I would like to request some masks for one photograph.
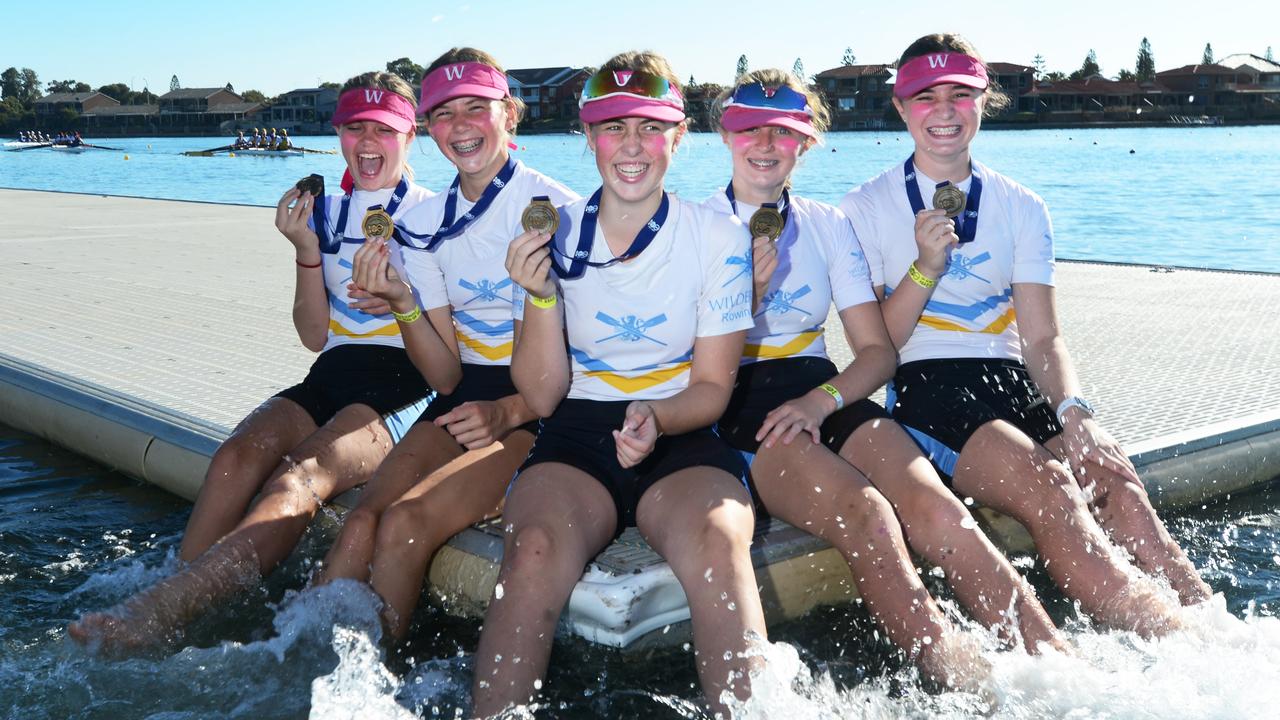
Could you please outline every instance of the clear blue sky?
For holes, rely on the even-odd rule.
[[[164,93],[175,73],[184,87],[211,87],[232,83],[237,90],[257,89],[270,96],[323,81],[339,81],[406,55],[423,66],[452,45],[472,45],[492,52],[507,68],[598,64],[622,49],[649,48],[667,55],[682,78],[725,83],[731,79],[739,55],[746,54],[752,68],[774,65],[788,70],[799,56],[808,75],[838,65],[845,48],[851,46],[859,63],[891,62],[912,39],[929,32],[953,30],[968,36],[988,60],[1030,64],[1037,52],[1045,57],[1048,70],[1076,70],[1092,47],[1105,74],[1112,77],[1122,68],[1132,68],[1141,37],[1150,38],[1158,70],[1198,62],[1207,41],[1219,57],[1242,51],[1263,55],[1270,44],[1280,55],[1280,10],[1274,0],[1213,3],[1176,0],[1158,4],[1092,0],[1029,3],[969,0],[862,3],[822,0],[802,2],[651,0],[633,3],[532,0],[413,1],[398,3],[343,1],[186,3],[181,0],[112,3],[65,0],[42,6],[23,5],[39,21],[22,21],[9,6],[0,25],[0,67],[32,67],[43,81],[73,79],[97,86],[117,82]]]

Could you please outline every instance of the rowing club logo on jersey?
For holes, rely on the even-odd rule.
[[[668,344],[646,334],[649,329],[667,322],[666,314],[662,314],[643,320],[634,315],[626,315],[616,319],[604,312],[597,312],[595,318],[609,327],[614,332],[593,342],[597,344],[616,339],[631,343],[639,342],[644,339],[664,347]]]
[[[464,306],[478,300],[490,302],[500,300],[513,304],[513,299],[504,296],[499,293],[512,285],[512,280],[508,277],[496,283],[488,279],[483,279],[473,282],[463,279],[458,280],[459,286],[476,294],[463,303]]]
[[[726,287],[744,275],[749,275],[753,272],[752,257],[752,251],[749,246],[742,256],[731,256],[726,259],[725,264],[731,266],[738,266],[737,272],[731,277],[723,283],[721,287]]]
[[[807,315],[805,310],[793,303],[812,292],[810,286],[806,284],[793,292],[789,293],[781,289],[767,295],[763,302],[764,307],[755,315],[757,316],[768,313],[778,315],[784,315],[792,311]]]

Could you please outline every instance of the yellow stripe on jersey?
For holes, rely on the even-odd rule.
[[[335,320],[331,319],[329,325],[329,332],[335,335],[354,338],[389,337],[399,336],[400,334],[397,323],[391,323],[371,332],[361,333],[350,330],[341,325]]]
[[[780,346],[771,346],[760,344],[746,344],[744,351],[744,356],[754,358],[765,358],[769,359],[789,357],[795,355],[812,344],[814,340],[823,335],[821,330],[802,332],[790,341]]]
[[[995,334],[1003,333],[1016,319],[1015,310],[1011,308],[984,328],[973,330],[947,320],[931,316],[921,316],[919,323],[938,330],[964,332]]]
[[[647,389],[666,382],[689,370],[692,362],[683,362],[664,369],[656,370],[639,376],[627,376],[611,371],[586,371],[585,376],[598,379],[625,393],[630,394]]]
[[[508,341],[500,345],[494,346],[485,345],[477,340],[466,335],[459,331],[455,331],[456,336],[460,342],[481,356],[491,361],[495,361],[511,357],[513,348],[513,341]]]

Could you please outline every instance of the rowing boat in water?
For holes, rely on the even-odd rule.
[[[27,141],[10,141],[3,143],[3,147],[11,149],[23,149],[50,145],[50,143],[46,141],[37,142]]]
[[[81,145],[77,146],[61,145],[54,145],[49,148],[55,151],[67,153],[76,154],[82,153],[89,149],[87,146]]]
[[[285,157],[300,156],[304,154],[303,149],[275,150],[271,150],[259,148],[230,149],[228,154],[233,154],[239,156],[262,157]]]

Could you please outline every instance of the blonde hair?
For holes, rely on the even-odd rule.
[[[348,79],[342,86],[339,92],[339,96],[350,90],[360,88],[369,88],[386,90],[401,96],[413,105],[417,102],[412,86],[400,76],[384,71],[371,71]],[[407,151],[403,165],[402,172],[411,182],[414,178],[414,171],[408,160]]]
[[[752,71],[739,76],[733,86],[722,91],[716,98],[708,110],[712,126],[721,132],[725,131],[721,122],[725,104],[738,88],[749,85],[759,84],[765,87],[775,88],[785,86],[804,95],[812,113],[810,122],[819,135],[829,129],[831,113],[829,107],[821,95],[808,87],[793,74],[776,68],[766,68]]]
[[[423,73],[424,81],[426,76],[435,70],[446,65],[467,62],[474,62],[487,65],[505,74],[505,70],[493,56],[485,51],[470,47],[454,47],[442,54],[431,63]],[[515,116],[515,125],[510,132],[513,136],[519,123],[523,119],[526,109],[525,103],[519,98],[508,94],[502,101],[508,106],[510,111]]]
[[[981,62],[988,75],[989,81],[988,87],[984,91],[983,116],[991,116],[997,114],[1011,105],[1011,100],[996,80],[993,73],[976,49],[967,39],[956,33],[933,33],[922,37],[911,43],[901,56],[896,67],[901,68],[911,60],[932,53],[960,53],[971,56]]]

